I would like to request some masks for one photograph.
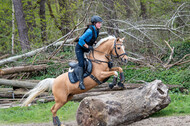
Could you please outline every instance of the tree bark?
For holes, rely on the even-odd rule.
[[[14,53],[14,36],[15,28],[15,24],[14,26],[15,20],[14,22],[15,19],[14,14],[15,16],[14,5],[12,0],[12,47],[11,51],[13,55]]]
[[[39,12],[41,27],[41,38],[43,42],[47,40],[46,27],[46,23],[45,10],[45,4],[46,0],[41,0],[40,3],[40,12]]]
[[[67,4],[69,3],[65,0],[58,0],[60,8],[60,17],[62,30],[61,30],[63,35],[69,32],[70,31],[69,26],[70,26],[69,15],[69,5],[71,4]]]
[[[0,85],[4,85],[16,87],[32,88],[34,88],[34,86],[38,83],[35,83],[27,81],[22,81],[14,80],[0,79]]]
[[[152,114],[166,107],[167,107],[170,102],[170,98],[168,95],[168,90],[167,86],[163,84],[160,80],[156,80],[136,89],[132,90],[118,91],[120,92],[115,93],[96,96],[91,97],[87,97],[81,101],[81,102],[78,108],[76,117],[78,125],[81,126],[93,126],[97,125],[106,126],[124,126],[129,124],[147,117]]]
[[[0,69],[0,75],[4,75],[17,73],[24,72],[37,71],[45,69],[49,66],[45,64],[41,64],[43,65],[36,65],[22,66],[13,67],[2,69]]]
[[[140,4],[141,10],[140,17],[141,15],[143,19],[146,19],[147,18],[147,14],[146,9],[147,11],[146,7],[145,2],[141,0],[140,0]]]
[[[22,49],[22,51],[29,50],[30,48],[30,46],[28,36],[28,30],[26,24],[24,15],[23,11],[23,7],[21,1],[22,0],[13,0],[14,7],[15,11],[15,15],[17,23],[19,35],[21,47]]]

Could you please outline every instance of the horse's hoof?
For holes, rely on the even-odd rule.
[[[115,84],[110,83],[109,86],[110,89],[113,89],[114,85]]]
[[[125,89],[124,84],[120,82],[118,82],[118,87],[122,88],[120,89]]]

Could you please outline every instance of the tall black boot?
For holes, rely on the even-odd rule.
[[[81,90],[85,90],[85,87],[83,81],[83,68],[82,67],[78,67],[78,71],[79,83],[79,87]]]

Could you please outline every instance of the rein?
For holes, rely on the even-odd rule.
[[[108,63],[108,65],[111,65],[113,63],[110,61],[113,61],[112,57],[114,57],[118,58],[122,56],[127,55],[126,53],[120,54],[121,55],[118,54],[116,49],[116,45],[123,45],[121,44],[116,44],[116,40],[118,39],[115,39],[114,42],[114,46],[111,52],[111,54],[107,54],[103,52],[93,49],[92,51],[92,55],[94,59],[88,59],[96,63],[100,63],[99,64],[102,62],[103,63]],[[108,60],[109,61],[104,61],[96,59],[94,55],[94,51],[105,54],[105,56]],[[112,54],[113,50],[115,50],[116,56]],[[111,59],[108,57],[111,56]]]

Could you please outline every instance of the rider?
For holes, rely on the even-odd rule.
[[[100,30],[103,21],[101,17],[99,16],[92,16],[91,20],[91,24],[87,26],[88,29],[84,32],[82,36],[80,36],[79,40],[75,48],[75,52],[77,57],[78,63],[79,61],[79,66],[77,71],[78,71],[79,84],[79,88],[82,90],[86,89],[85,88],[83,81],[83,76],[84,60],[84,52],[90,52],[88,51],[93,50],[93,45],[95,42],[97,38],[99,33],[99,28]],[[93,30],[95,31],[92,31]]]

